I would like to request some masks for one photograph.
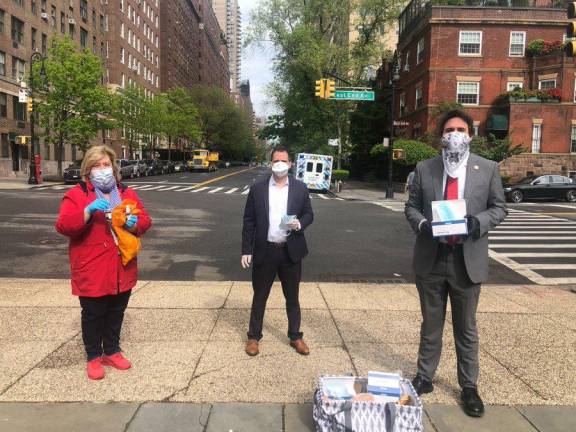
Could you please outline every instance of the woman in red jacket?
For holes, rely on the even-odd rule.
[[[114,152],[109,146],[92,146],[85,154],[81,167],[81,174],[83,181],[67,192],[62,201],[56,227],[58,232],[70,238],[69,251],[71,274],[72,294],[78,296],[82,310],[81,318],[83,340],[87,355],[87,374],[90,379],[102,379],[104,375],[104,365],[123,370],[130,368],[131,364],[122,354],[119,344],[121,327],[131,291],[137,281],[137,264],[136,257],[123,266],[110,221],[110,211],[125,199],[135,200],[141,213],[127,217],[125,228],[137,236],[141,236],[151,227],[151,221],[144,207],[134,191],[121,185],[118,181],[119,176]]]

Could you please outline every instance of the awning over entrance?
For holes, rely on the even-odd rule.
[[[506,115],[496,114],[491,114],[487,120],[486,129],[492,131],[508,131],[508,119]]]

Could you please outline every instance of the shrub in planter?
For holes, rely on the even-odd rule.
[[[337,180],[343,181],[348,179],[350,175],[350,174],[349,170],[342,170],[344,169],[338,170],[337,169],[332,171],[332,181],[339,181]]]

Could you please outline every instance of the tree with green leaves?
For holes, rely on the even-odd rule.
[[[171,158],[171,149],[174,138],[183,140],[188,148],[192,147],[193,143],[199,141],[201,137],[200,118],[200,114],[198,109],[191,96],[182,88],[171,88],[166,95],[167,101],[165,122],[163,130],[164,135],[167,137],[169,150],[168,155],[169,161]]]
[[[510,137],[508,136],[504,138],[497,138],[494,134],[489,134],[488,137],[474,136],[472,139],[470,147],[472,152],[481,156],[487,159],[499,162],[513,156],[524,152],[525,151],[520,144],[514,146]]]
[[[129,86],[118,90],[115,96],[115,100],[113,116],[116,119],[118,127],[122,128],[125,136],[128,142],[129,150],[129,158],[134,158],[134,152],[138,147],[143,137],[145,127],[144,122],[145,116],[142,115],[145,109],[148,109],[148,102],[143,91],[134,85]]]
[[[275,81],[270,85],[268,92],[281,112],[262,132],[261,137],[278,140],[295,152],[320,152],[330,154],[333,150],[327,146],[328,139],[340,137],[344,155],[352,150],[348,139],[350,126],[349,113],[358,103],[319,99],[314,96],[315,81],[321,78],[339,77],[354,85],[367,83],[364,76],[366,66],[380,64],[383,54],[379,41],[380,34],[387,25],[392,26],[403,2],[396,0],[385,2],[378,0],[333,1],[329,0],[292,1],[288,0],[263,0],[252,14],[247,40],[247,44],[257,44],[262,40],[270,40],[278,52],[274,65]],[[349,38],[351,28],[357,31],[358,37],[351,42]],[[350,85],[336,79],[337,85]]]
[[[55,37],[51,39],[44,65],[45,71],[45,80],[40,75],[41,66],[37,61],[32,69],[31,76],[35,88],[40,90],[41,97],[37,101],[37,109],[40,115],[40,123],[48,132],[45,139],[54,144],[59,176],[62,175],[63,148],[65,144],[75,145],[84,152],[90,144],[90,139],[95,137],[100,130],[114,128],[114,123],[110,118],[112,103],[111,95],[105,86],[101,84],[103,70],[100,59],[88,50],[80,51],[73,41],[67,37]]]
[[[218,87],[196,86],[191,89],[190,95],[193,102],[198,108],[201,134],[199,144],[204,147],[220,152],[223,159],[238,160],[250,161],[256,154],[256,147],[251,114],[236,105],[225,91]]]

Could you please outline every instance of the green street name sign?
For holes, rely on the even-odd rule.
[[[342,90],[336,90],[333,99],[340,100],[345,100],[368,101],[375,101],[375,93],[372,91],[364,91]]]

